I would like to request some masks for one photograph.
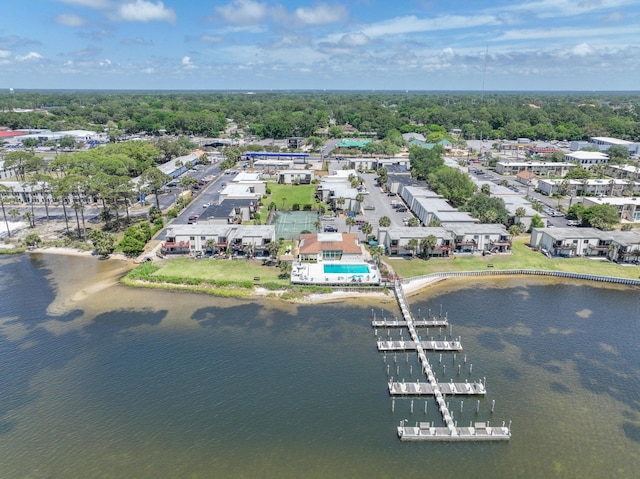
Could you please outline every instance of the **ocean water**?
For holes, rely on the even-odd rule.
[[[408,299],[415,315],[446,311],[452,326],[449,331],[423,331],[424,335],[460,336],[465,351],[430,358],[442,380],[486,379],[488,394],[477,407],[476,399],[448,399],[458,421],[512,421],[512,439],[505,443],[400,443],[394,430],[400,421],[439,421],[434,401],[419,399],[391,399],[385,387],[390,376],[408,380],[416,377],[417,363],[411,355],[378,354],[370,315],[398,315],[396,303],[365,298],[320,305],[293,305],[271,300],[247,301],[221,299],[202,294],[128,288],[113,283],[125,269],[117,262],[49,255],[0,258],[0,442],[0,478],[321,478],[330,477],[379,478],[433,474],[443,478],[475,477],[534,478],[636,477],[640,462],[640,303],[637,289],[516,277],[476,283],[467,281],[442,283]],[[378,330],[378,335],[399,337],[399,331]]]

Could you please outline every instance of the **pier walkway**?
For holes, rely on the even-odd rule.
[[[435,390],[431,384],[418,382],[392,382],[388,383],[390,395],[435,395]],[[448,395],[486,395],[486,390],[483,384],[479,382],[469,383],[452,383],[454,382],[444,383],[438,383],[441,393]]]
[[[419,347],[423,350],[432,351],[461,351],[462,347],[460,341],[432,341],[424,340],[416,342],[414,341],[409,341],[398,340],[394,341],[378,341],[377,346],[379,351],[416,351]]]
[[[411,341],[378,341],[378,350],[383,351],[416,351],[420,362],[422,371],[427,379],[427,383],[415,383],[393,382],[389,383],[389,391],[391,395],[430,395],[434,396],[444,423],[446,427],[434,427],[432,423],[422,422],[413,427],[405,426],[404,419],[396,430],[401,441],[448,441],[509,440],[511,435],[510,426],[491,427],[488,423],[481,422],[471,423],[469,427],[459,427],[454,420],[445,400],[444,394],[454,395],[459,394],[485,395],[486,391],[483,383],[439,383],[424,351],[434,350],[458,351],[462,349],[459,341],[423,341],[418,334],[401,283],[396,280],[394,289],[407,328],[411,337]],[[436,346],[453,348],[451,349],[429,349]]]

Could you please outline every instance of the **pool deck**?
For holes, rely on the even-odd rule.
[[[338,262],[333,262],[305,263],[294,262],[292,267],[291,282],[295,284],[334,285],[379,285],[381,280],[379,270],[375,264],[366,262],[354,263]],[[369,273],[325,273],[324,268],[326,264],[350,266],[359,265],[365,265],[369,269]]]

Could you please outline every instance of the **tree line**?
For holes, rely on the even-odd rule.
[[[414,132],[432,136],[439,128],[448,131],[459,129],[464,139],[514,139],[524,137],[536,140],[578,140],[596,136],[610,136],[633,141],[640,141],[640,96],[631,94],[601,93],[487,93],[483,94],[455,92],[448,93],[350,92],[261,92],[251,95],[234,92],[116,92],[112,91],[62,92],[25,91],[12,94],[0,92],[0,125],[14,129],[27,128],[46,128],[57,131],[81,128],[94,131],[109,132],[183,135],[220,136],[231,119],[246,134],[264,138],[308,137],[321,133],[336,137],[342,134],[341,125],[350,124],[363,134],[379,139],[392,139],[399,133]],[[14,112],[17,108],[34,110],[27,112]]]

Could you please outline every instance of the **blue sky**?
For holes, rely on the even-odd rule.
[[[205,89],[262,90],[266,89],[489,90],[640,90],[640,1],[636,0],[400,0],[354,0],[349,2],[245,0],[210,1],[200,0],[10,0],[0,10],[0,88],[145,89]]]

